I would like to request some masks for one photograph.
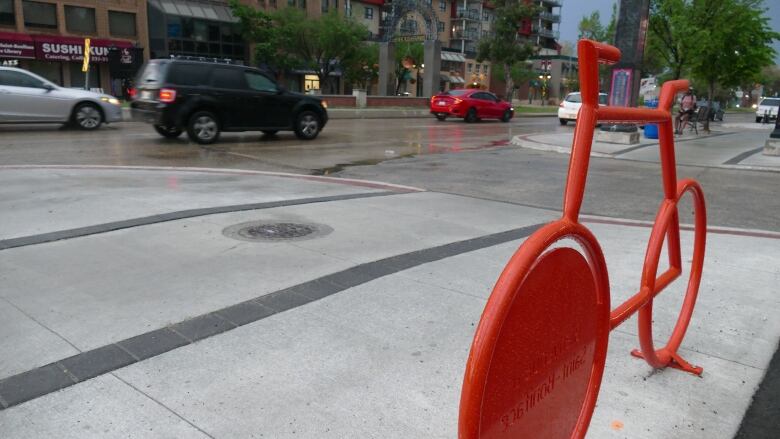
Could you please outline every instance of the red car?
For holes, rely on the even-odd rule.
[[[498,119],[506,123],[514,116],[514,110],[510,102],[503,101],[492,93],[477,89],[455,89],[432,97],[430,103],[430,112],[435,115],[438,120],[443,121],[449,116],[463,118],[467,122],[475,122],[484,118]]]

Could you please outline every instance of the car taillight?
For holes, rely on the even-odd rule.
[[[563,108],[564,106],[564,102],[562,101],[559,105],[559,107]]]
[[[176,95],[176,90],[172,89],[164,88],[159,90],[159,101],[163,103],[171,103],[175,101]]]
[[[462,102],[464,101],[458,98],[455,98],[454,100],[454,104],[456,105],[461,103]]]
[[[132,87],[128,89],[128,94],[131,100],[135,98],[137,94],[137,92],[136,88]]]

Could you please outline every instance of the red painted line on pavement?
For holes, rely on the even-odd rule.
[[[425,189],[408,186],[373,181],[298,174],[263,171],[254,171],[250,170],[176,167],[127,166],[90,165],[1,165],[0,170],[48,169],[95,170],[131,170],[164,171],[242,175],[271,176],[339,184],[351,186],[390,190],[397,192],[425,192]]]
[[[727,229],[718,227],[708,227],[706,232],[717,234],[740,236],[756,237],[774,239],[780,239],[780,233],[768,231]],[[654,223],[646,222],[632,221],[613,219],[585,217],[583,215],[582,222],[604,224],[627,226],[647,228],[652,228]],[[681,224],[679,229],[687,231],[694,231],[693,226]]]

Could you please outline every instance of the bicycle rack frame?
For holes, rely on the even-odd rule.
[[[548,438],[581,438],[585,436],[596,402],[604,369],[609,332],[638,311],[640,349],[631,352],[655,368],[672,367],[701,376],[702,368],[690,364],[680,357],[678,350],[689,324],[697,296],[703,268],[706,234],[706,211],[703,192],[698,183],[689,179],[677,180],[671,108],[676,94],[688,88],[688,80],[667,81],[662,86],[658,109],[598,106],[598,63],[617,63],[621,52],[613,46],[582,39],[578,44],[582,105],[578,115],[565,188],[562,217],[540,228],[523,243],[504,269],[486,305],[474,338],[465,371],[459,416],[459,437],[464,439],[541,437]],[[607,270],[602,251],[595,237],[579,220],[585,188],[595,125],[600,122],[615,123],[654,123],[659,125],[660,159],[664,197],[658,210],[646,250],[639,291],[625,302],[611,310]],[[652,300],[682,274],[678,202],[685,193],[692,194],[695,217],[693,255],[687,288],[681,311],[667,344],[656,350],[652,336]],[[669,268],[659,275],[658,268],[664,241],[667,248]],[[568,246],[567,242],[575,242],[581,250]]]

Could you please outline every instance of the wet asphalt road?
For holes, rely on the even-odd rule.
[[[487,121],[469,125],[460,120],[437,121],[433,118],[381,119],[332,119],[316,140],[300,141],[289,131],[268,137],[259,132],[225,133],[218,143],[205,147],[189,142],[184,134],[177,140],[163,139],[147,124],[127,122],[105,126],[94,132],[86,132],[55,126],[0,126],[0,163],[6,165],[54,165],[170,166],[244,169],[338,176],[384,181],[439,191],[560,210],[569,155],[523,149],[508,143],[515,134],[571,132],[573,125],[561,127],[555,117],[521,117],[506,123]],[[779,173],[682,166],[678,166],[678,176],[698,179],[704,188],[708,204],[708,222],[712,225],[780,231],[780,199],[777,195]],[[592,158],[582,213],[652,221],[662,196],[659,164],[605,158]],[[729,115],[729,121],[750,121],[753,114]]]
[[[163,139],[147,124],[126,122],[105,126],[94,132],[84,132],[52,125],[38,126],[0,125],[0,164],[67,164],[155,166],[180,166],[233,168],[313,174],[326,174],[338,171],[345,165],[372,164],[391,159],[416,155],[452,153],[506,145],[513,135],[558,129],[557,119],[552,117],[515,119],[509,123],[486,121],[475,124],[466,124],[459,120],[439,122],[432,117],[412,119],[341,119],[331,120],[317,139],[308,142],[297,139],[292,132],[281,132],[274,136],[264,136],[261,132],[224,133],[217,144],[206,146],[190,143],[184,133],[176,140]]]

